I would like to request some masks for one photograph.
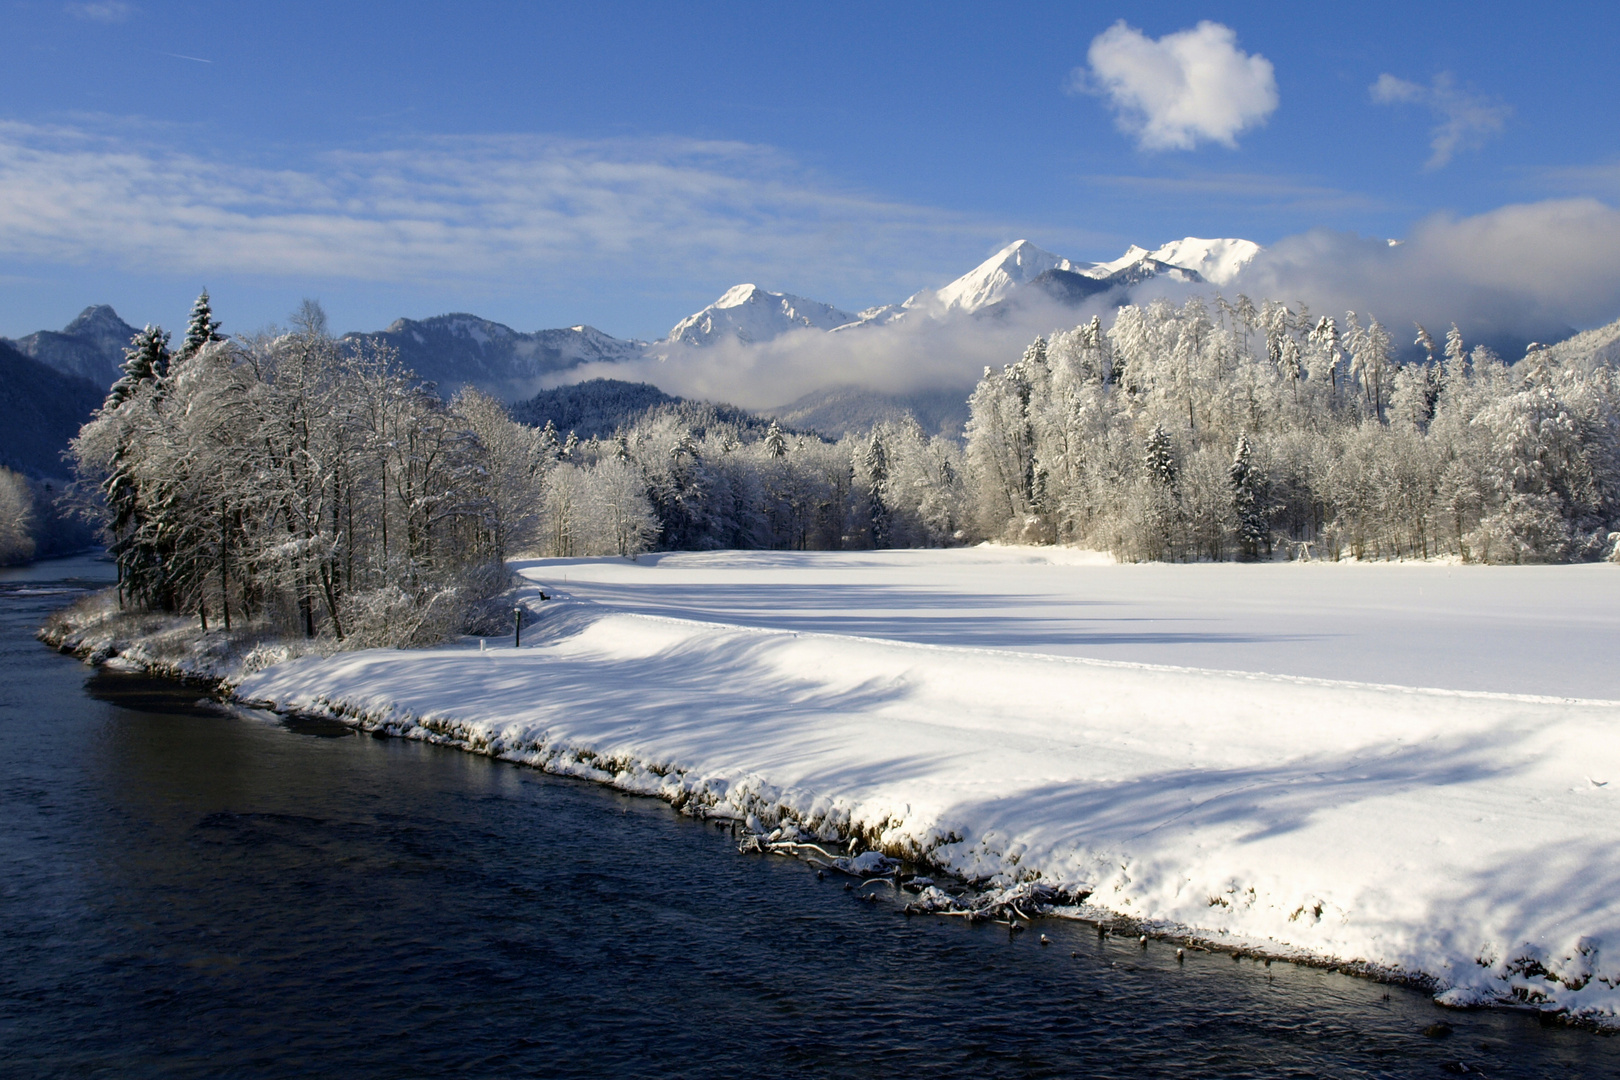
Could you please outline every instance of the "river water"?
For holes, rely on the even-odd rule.
[[[1521,1013],[1440,1011],[1424,995],[1311,969],[1192,952],[1179,964],[1170,945],[1099,937],[1089,925],[1047,921],[1014,938],[1002,927],[902,915],[889,899],[870,904],[794,860],[737,853],[728,832],[682,817],[660,802],[420,743],[355,735],[338,725],[292,723],[199,700],[196,690],[145,677],[94,671],[33,641],[30,631],[86,577],[105,577],[104,563],[70,560],[0,573],[0,1076],[615,1076],[976,1076],[1369,1077],[1373,1076],[1620,1076],[1620,1039],[1544,1026]]]

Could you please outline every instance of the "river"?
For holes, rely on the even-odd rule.
[[[1090,926],[1046,920],[1029,933],[902,914],[889,898],[868,904],[801,862],[737,852],[727,831],[682,817],[662,803],[448,749],[223,707],[174,682],[90,669],[33,641],[32,628],[107,566],[82,558],[0,572],[0,1075],[21,1077],[786,1076],[1437,1076],[1462,1069],[1493,1076],[1620,1076],[1620,1039],[1543,1025],[1522,1013],[1441,1011],[1422,994],[1308,968],[1191,952],[1179,963],[1172,945],[1099,937]]]

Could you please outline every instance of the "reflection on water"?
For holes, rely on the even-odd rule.
[[[1084,925],[1041,925],[1053,944],[952,920],[902,917],[891,903],[866,904],[798,862],[738,854],[725,832],[679,817],[664,804],[416,743],[353,736],[341,726],[293,724],[199,700],[196,690],[137,676],[91,671],[32,642],[28,632],[61,595],[0,594],[0,1075],[32,1076],[823,1075],[1437,1076],[1461,1063],[1488,1076],[1613,1075],[1620,1069],[1620,1040],[1553,1028],[1507,1013],[1442,1013],[1423,996],[1312,970],[1193,953],[1179,965],[1170,947],[1099,938]],[[1441,1039],[1422,1032],[1441,1019],[1454,1029]]]

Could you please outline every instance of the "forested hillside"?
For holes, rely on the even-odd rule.
[[[1096,546],[1130,559],[1209,559],[1293,556],[1371,558],[1453,556],[1490,563],[1594,559],[1613,553],[1620,522],[1620,377],[1603,344],[1617,335],[1590,335],[1591,347],[1537,350],[1510,367],[1487,348],[1469,348],[1455,325],[1438,339],[1420,326],[1413,331],[1427,362],[1398,364],[1392,330],[1350,312],[1342,322],[1270,301],[1256,307],[1241,296],[1237,303],[1126,306],[1106,332],[1099,321],[1034,342],[1018,362],[986,372],[971,401],[968,456],[975,528],[987,537]]]
[[[31,476],[65,478],[70,475],[70,466],[63,456],[71,439],[99,405],[106,390],[86,380],[66,374],[0,341],[0,400],[5,404],[5,421],[0,426],[0,465]]]

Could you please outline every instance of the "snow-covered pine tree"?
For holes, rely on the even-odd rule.
[[[539,435],[538,447],[542,455],[547,461],[554,462],[560,459],[562,455],[562,449],[559,442],[558,433],[555,423],[549,418]]]
[[[764,440],[764,450],[767,457],[778,460],[787,456],[788,450],[787,439],[778,422],[773,418],[768,428]]]
[[[1171,437],[1162,425],[1156,424],[1150,433],[1145,446],[1144,463],[1151,478],[1165,489],[1174,489],[1177,478],[1177,467]]]
[[[125,350],[125,359],[122,366],[123,375],[114,383],[103,409],[115,409],[147,384],[153,384],[166,377],[171,359],[169,348],[170,334],[149,324],[132,338],[130,347]]]
[[[1254,463],[1251,445],[1246,434],[1240,435],[1228,475],[1233,510],[1236,518],[1236,534],[1242,557],[1249,560],[1258,558],[1264,544],[1269,555],[1269,522],[1267,516],[1265,479]]]
[[[225,336],[219,333],[221,323],[213,319],[209,295],[206,287],[196,299],[189,318],[187,331],[181,347],[174,358],[178,361],[192,357],[208,344],[225,340]]]
[[[1444,373],[1447,380],[1466,376],[1467,364],[1467,353],[1462,334],[1456,323],[1452,323],[1447,333],[1444,354]]]
[[[861,461],[867,474],[872,546],[877,549],[888,548],[890,541],[890,511],[887,503],[889,472],[888,454],[880,428],[874,428],[871,433]]]

